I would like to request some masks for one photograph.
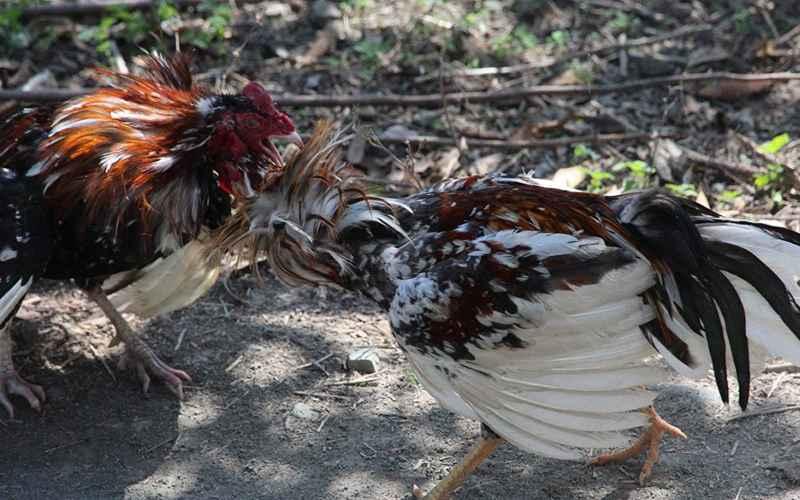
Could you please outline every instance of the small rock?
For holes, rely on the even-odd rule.
[[[339,19],[342,17],[342,13],[338,7],[332,2],[325,0],[316,0],[311,7],[310,15],[313,22],[320,23],[324,23],[325,21]]]
[[[306,420],[316,420],[320,417],[320,413],[309,405],[302,402],[297,402],[292,409],[292,415],[298,418]]]
[[[671,140],[663,140],[658,142],[654,155],[653,163],[660,177],[667,181],[673,182],[681,177],[686,169],[686,165],[688,160],[685,152],[678,144]]]
[[[373,348],[362,348],[351,352],[348,356],[347,363],[348,369],[357,371],[363,373],[374,373],[378,370],[379,360],[377,354]]]
[[[415,131],[403,125],[396,124],[389,127],[381,134],[381,138],[387,139],[400,140],[406,140],[414,138],[418,135]]]
[[[582,183],[587,178],[587,169],[581,166],[573,166],[559,169],[555,173],[552,180],[555,185],[561,188],[574,189]]]

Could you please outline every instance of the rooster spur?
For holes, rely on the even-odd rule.
[[[356,170],[340,161],[339,145],[344,139],[323,125],[306,148],[288,159],[284,176],[226,225],[218,236],[223,248],[245,240],[266,257],[272,271],[286,285],[328,285],[364,293],[388,312],[393,334],[425,387],[444,408],[481,422],[485,431],[476,448],[426,498],[446,498],[502,440],[526,451],[560,459],[585,460],[592,450],[629,446],[634,428],[650,426],[629,451],[600,457],[598,463],[648,452],[643,481],[658,458],[658,444],[663,434],[684,435],[658,417],[652,408],[655,394],[644,387],[667,380],[668,372],[648,359],[660,355],[668,367],[688,376],[703,376],[712,368],[722,401],[729,401],[727,370],[731,363],[738,383],[738,402],[743,410],[748,403],[751,368],[766,352],[800,363],[800,288],[796,280],[800,258],[800,235],[785,229],[722,217],[694,203],[657,190],[607,196],[552,188],[530,177],[476,176],[450,180],[400,200],[368,195]]]

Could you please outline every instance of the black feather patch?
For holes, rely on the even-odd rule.
[[[704,268],[703,277],[706,282],[708,289],[713,290],[713,296],[725,322],[725,330],[736,370],[737,379],[739,387],[739,404],[742,410],[746,409],[749,398],[750,374],[748,341],[746,335],[745,311],[739,296],[732,284],[714,265]]]
[[[800,307],[781,279],[765,264],[749,251],[745,249],[732,244],[709,240],[706,244],[711,258],[715,265],[721,269],[737,276],[747,282],[766,300],[788,328],[800,339]]]
[[[716,382],[722,401],[727,404],[729,400],[729,390],[727,380],[726,353],[726,346],[723,335],[723,330],[716,304],[705,288],[699,281],[690,278],[686,281],[687,295],[692,298],[700,319],[708,346]]]
[[[681,303],[676,307],[686,323],[695,333],[706,337],[716,381],[722,400],[727,403],[729,399],[726,360],[726,339],[730,347],[739,386],[739,404],[744,410],[748,403],[750,380],[749,353],[744,308],[737,291],[710,256],[708,247],[697,228],[697,224],[716,220],[713,212],[659,190],[627,194],[610,199],[610,205],[626,229],[632,234],[638,247],[647,255],[665,266],[674,277]],[[663,303],[677,302],[678,297],[672,297]],[[774,288],[774,283],[762,283],[763,287]],[[780,307],[787,311],[788,304],[780,303]]]

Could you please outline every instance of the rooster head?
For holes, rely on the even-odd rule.
[[[212,126],[211,138],[208,144],[210,157],[217,167],[220,188],[240,198],[249,198],[255,195],[256,190],[261,191],[270,187],[279,179],[284,167],[282,157],[273,143],[273,139],[286,140],[302,148],[303,143],[288,115],[277,108],[269,93],[257,82],[249,82],[240,95],[233,96],[225,95],[209,97],[198,100],[197,109]]]

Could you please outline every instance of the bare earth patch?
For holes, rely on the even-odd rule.
[[[160,386],[154,386],[149,397],[142,397],[132,374],[113,370],[118,353],[105,347],[112,331],[106,320],[78,292],[64,285],[43,285],[28,299],[15,326],[21,372],[47,388],[49,400],[41,417],[19,403],[18,421],[0,420],[0,498],[23,499],[46,498],[212,499],[225,498],[297,499],[409,498],[412,483],[428,488],[459,460],[479,430],[477,424],[442,411],[416,383],[400,351],[393,345],[384,316],[367,301],[332,291],[288,290],[270,279],[262,289],[250,277],[231,280],[231,288],[246,304],[234,298],[219,283],[210,294],[188,309],[140,325],[164,359],[190,371],[194,379],[182,404]],[[600,468],[528,455],[505,445],[459,490],[457,498],[651,499],[694,498],[721,499],[787,499],[800,497],[800,479],[796,458],[800,442],[800,414],[796,410],[725,422],[739,410],[722,406],[711,381],[674,380],[659,387],[658,412],[688,433],[689,441],[667,439],[653,477],[644,488],[635,481],[641,461]],[[753,409],[797,402],[796,374],[772,373],[759,376],[754,385]],[[378,375],[349,374],[340,363],[351,349],[369,345],[377,347],[382,364]],[[313,411],[301,419],[292,408],[303,402]],[[99,359],[105,360],[118,379],[115,383]],[[183,339],[177,352],[174,347],[183,331]],[[333,353],[317,365],[309,363]]]

